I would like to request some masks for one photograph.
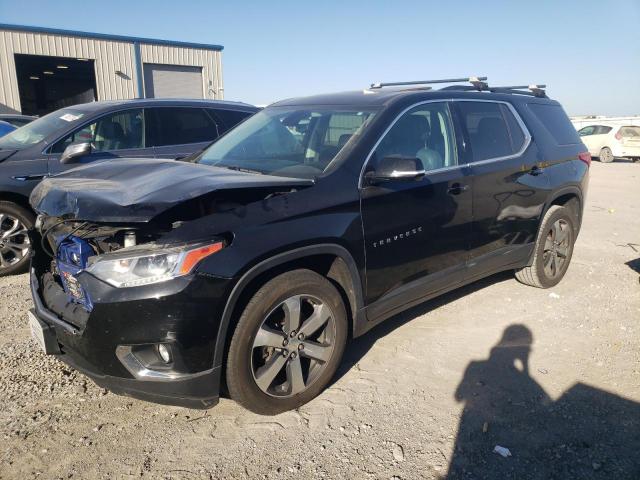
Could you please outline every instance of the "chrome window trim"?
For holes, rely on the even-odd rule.
[[[447,103],[453,101],[452,97],[444,99],[435,99],[418,102],[409,106],[399,113],[391,123],[384,131],[376,142],[367,156],[362,166],[359,178],[358,187],[360,189],[364,187],[363,183],[365,170],[369,162],[371,157],[388,133],[402,116],[412,109],[422,105],[433,103]],[[463,166],[459,164],[454,166],[445,167],[438,169],[427,171],[426,176],[432,173],[457,168]],[[452,123],[452,127],[454,130],[454,143],[455,141],[455,127]],[[457,151],[456,156],[457,158]]]
[[[518,113],[510,102],[499,100],[477,99],[454,99],[453,102],[471,102],[494,103],[506,105],[506,106],[514,116],[524,135],[525,139],[522,146],[519,151],[510,155],[486,159],[470,162],[466,165],[479,165],[506,160],[518,157],[524,154],[524,153],[528,148],[532,140],[532,136]]]
[[[477,165],[506,160],[520,156],[526,151],[530,144],[532,139],[531,134],[520,116],[511,103],[503,100],[453,98],[425,100],[411,105],[398,114],[393,121],[385,130],[376,142],[367,156],[361,169],[358,186],[359,190],[363,188],[364,173],[371,157],[388,133],[402,116],[414,108],[423,105],[433,103],[477,102],[505,104],[512,114],[513,114],[525,137],[523,145],[519,151],[511,155],[458,164],[454,166],[450,166],[426,171],[425,176],[451,170]],[[455,142],[455,126],[453,124],[453,136]],[[458,152],[456,148],[456,157]]]

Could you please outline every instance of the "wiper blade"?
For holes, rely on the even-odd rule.
[[[217,166],[223,168],[235,171],[246,173],[258,174],[263,175],[264,173],[260,171],[237,166],[219,165],[214,165],[212,166]]]

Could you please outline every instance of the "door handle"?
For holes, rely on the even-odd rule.
[[[469,189],[469,185],[463,185],[459,183],[454,183],[448,188],[447,193],[453,195],[458,195],[463,192],[468,190]]]
[[[48,173],[44,173],[42,174],[20,175],[11,177],[15,180],[20,181],[38,180],[41,180],[50,175]]]

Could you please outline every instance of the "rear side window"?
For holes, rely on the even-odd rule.
[[[597,126],[594,134],[600,135],[603,134],[608,134],[612,129],[612,127],[606,126]]]
[[[212,109],[208,111],[214,116],[212,117],[217,119],[219,124],[219,134],[221,135],[235,126],[254,113],[248,112],[229,110],[214,110]]]
[[[545,104],[537,104],[533,103],[528,105],[530,109],[554,139],[558,145],[570,145],[580,143],[580,139],[575,129],[563,109],[559,105]]]
[[[507,105],[493,102],[468,102],[458,102],[459,110],[462,117],[462,121],[467,131],[473,155],[473,161],[479,161],[509,156],[519,152],[523,147],[525,140],[525,134]]]
[[[218,136],[218,129],[216,124],[209,114],[200,108],[176,107],[163,107],[146,109],[147,129],[147,146],[164,146],[208,142],[215,140]]]

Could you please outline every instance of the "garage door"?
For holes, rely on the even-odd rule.
[[[145,94],[146,98],[203,98],[202,67],[153,64],[144,64],[144,72]]]

